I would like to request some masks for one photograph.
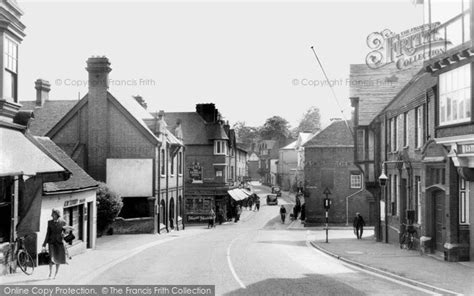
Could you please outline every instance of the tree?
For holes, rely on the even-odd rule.
[[[98,234],[102,234],[110,225],[118,215],[122,208],[123,204],[121,197],[116,193],[109,188],[105,183],[99,183],[99,187],[97,191],[97,226]]]
[[[234,130],[237,138],[237,142],[242,144],[244,149],[248,151],[252,151],[252,144],[255,140],[259,139],[259,128],[247,126],[245,122],[239,121],[234,124],[233,127]]]
[[[321,130],[321,117],[319,108],[312,106],[304,113],[302,118],[299,123],[298,127],[295,130],[296,135],[301,132],[309,132],[313,133],[317,132]]]
[[[261,134],[262,139],[269,140],[276,140],[283,144],[291,135],[289,128],[289,124],[287,120],[279,116],[274,116],[267,119],[260,131],[260,136]]]

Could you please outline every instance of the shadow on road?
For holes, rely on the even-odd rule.
[[[363,295],[365,294],[354,289],[354,287],[350,286],[325,275],[310,275],[306,274],[304,278],[281,278],[269,279],[252,284],[243,289],[243,288],[223,294],[227,296],[246,295]]]

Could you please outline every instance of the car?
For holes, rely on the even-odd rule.
[[[273,191],[271,192],[277,195],[277,197],[281,197],[281,187],[277,186],[272,186],[271,190]]]
[[[276,194],[268,194],[266,198],[266,201],[267,205],[278,205],[278,199]]]

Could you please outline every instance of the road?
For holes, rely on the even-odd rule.
[[[318,251],[307,242],[317,234],[313,232],[286,229],[287,225],[282,225],[278,218],[279,206],[265,206],[263,186],[256,189],[262,197],[262,206],[259,212],[252,212],[239,222],[218,226],[199,235],[180,238],[145,250],[139,254],[125,260],[93,278],[89,284],[179,284],[216,285],[216,295],[423,295],[424,291],[372,275],[345,265],[341,262]]]

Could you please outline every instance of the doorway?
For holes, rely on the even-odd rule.
[[[169,208],[169,224],[171,229],[175,228],[174,227],[174,224],[175,210],[174,198],[173,197],[170,199]]]
[[[433,194],[433,212],[434,216],[433,223],[433,233],[435,246],[435,250],[442,252],[444,251],[444,242],[443,235],[444,229],[445,201],[445,191],[434,191]]]

